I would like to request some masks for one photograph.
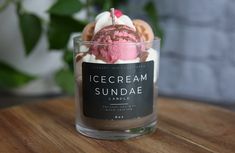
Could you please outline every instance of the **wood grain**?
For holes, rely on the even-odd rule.
[[[74,119],[75,110],[73,99],[68,98],[66,99],[58,99],[51,101],[34,104],[29,104],[0,110],[0,153],[62,153],[66,152],[71,153],[235,153],[235,113],[213,106],[186,101],[162,98],[159,98],[158,107],[159,122],[157,131],[152,134],[124,141],[107,141],[88,138],[81,135],[75,130]]]

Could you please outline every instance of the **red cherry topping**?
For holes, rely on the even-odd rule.
[[[122,11],[117,9],[114,10],[114,15],[118,18],[123,15]]]

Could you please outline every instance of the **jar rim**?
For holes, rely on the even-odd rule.
[[[152,41],[133,42],[116,42],[113,44],[112,42],[111,44],[114,45],[141,45],[152,44],[154,42],[159,42],[160,44],[161,39],[158,37],[156,35]],[[77,44],[77,43],[79,44],[90,45],[94,44],[99,45],[108,45],[106,44],[110,45],[110,44],[110,43],[101,43],[94,41],[84,41],[81,39],[81,35],[81,34],[74,37],[73,38],[74,43]]]

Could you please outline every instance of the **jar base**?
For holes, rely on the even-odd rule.
[[[124,140],[147,134],[152,133],[156,130],[157,125],[157,121],[154,121],[147,125],[146,126],[134,128],[126,130],[117,130],[113,131],[105,130],[96,130],[88,128],[83,127],[78,124],[76,124],[76,130],[83,135],[89,137],[98,139],[111,140]]]

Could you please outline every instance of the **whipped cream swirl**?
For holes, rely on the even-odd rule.
[[[94,33],[95,34],[104,27],[111,25],[112,25],[112,18],[110,12],[106,11],[104,12],[103,12],[98,15],[97,16],[95,20],[96,22],[95,26]],[[119,17],[114,16],[115,20],[115,23],[118,24],[124,25],[128,26],[132,28],[136,31],[135,26],[133,24],[132,20],[126,15],[122,15]]]

